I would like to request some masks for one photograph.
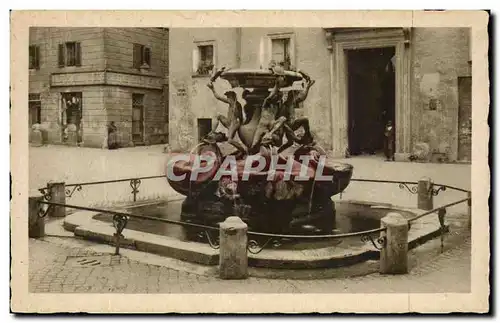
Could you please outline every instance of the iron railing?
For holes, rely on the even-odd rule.
[[[115,236],[116,250],[115,254],[119,254],[119,249],[120,241],[123,237],[122,233],[126,226],[129,218],[134,218],[138,219],[155,221],[170,224],[199,229],[201,229],[204,237],[206,237],[208,242],[213,249],[218,249],[219,247],[217,240],[212,238],[209,231],[219,231],[218,227],[209,226],[200,224],[186,222],[167,219],[149,216],[139,215],[130,213],[97,208],[73,205],[54,202],[46,201],[43,200],[38,203],[48,205],[47,210],[41,209],[39,216],[41,217],[45,216],[49,208],[55,206],[59,206],[78,210],[96,212],[103,214],[113,215],[113,225],[116,230]]]
[[[122,232],[126,228],[129,218],[134,218],[161,222],[174,225],[200,229],[200,237],[204,237],[210,246],[215,249],[219,249],[219,240],[211,236],[210,232],[219,231],[218,227],[141,215],[99,208],[74,205],[50,201],[51,197],[49,185],[38,190],[43,194],[44,200],[39,203],[47,205],[47,209],[40,208],[39,216],[44,217],[52,206],[57,206],[79,210],[92,211],[113,216],[113,224],[116,230],[115,237],[116,254],[119,254],[120,241],[124,238]],[[381,228],[350,233],[326,235],[298,235],[278,234],[248,231],[247,236],[264,238],[262,243],[256,239],[248,239],[247,250],[253,254],[257,254],[269,246],[279,247],[283,239],[302,240],[335,240],[341,243],[344,238],[360,237],[363,242],[370,242],[378,251],[385,247],[385,235],[380,235],[386,228]],[[471,197],[471,192],[458,187],[440,184],[432,184],[432,195],[437,196],[440,191],[453,190],[466,193],[468,197],[433,209],[408,219],[409,229],[414,221],[437,212],[441,231],[441,246],[442,250],[445,230],[444,218],[448,208],[463,203],[468,202],[470,217]],[[128,182],[132,189],[133,201],[137,200],[138,189],[143,180],[165,178],[163,175],[134,178],[78,183],[65,184],[65,196],[70,198],[76,191],[81,191],[84,186],[107,184],[111,183]],[[390,184],[397,184],[401,189],[405,189],[412,194],[418,193],[418,182],[368,179],[358,179],[352,178],[350,182],[364,182]],[[378,238],[373,238],[372,234],[379,234]]]
[[[65,184],[65,193],[66,197],[71,198],[75,191],[81,191],[84,186],[107,184],[125,182],[129,182],[129,184],[132,189],[131,193],[133,197],[133,201],[136,202],[137,200],[137,195],[139,192],[139,188],[143,180],[163,178],[167,177],[164,175],[158,175],[154,176],[151,176],[132,178],[119,179],[115,180],[97,181],[91,182],[77,183]],[[50,200],[50,194],[49,185],[46,186],[41,188],[39,190],[46,200]]]

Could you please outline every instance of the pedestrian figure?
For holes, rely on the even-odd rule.
[[[118,140],[117,135],[117,128],[113,120],[108,126],[108,149],[115,149],[119,148]]]
[[[394,136],[395,136],[394,127],[392,124],[392,121],[389,120],[386,125],[384,135],[385,135],[384,146],[384,153],[386,157],[386,161],[390,161],[390,160],[394,161],[394,141],[395,143]]]

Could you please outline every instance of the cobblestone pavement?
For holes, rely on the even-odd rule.
[[[30,260],[29,267],[29,292],[60,292],[131,293],[337,293],[341,292],[352,293],[373,293],[396,292],[402,293],[437,292],[470,292],[470,256],[471,248],[470,239],[466,238],[464,242],[414,267],[408,275],[389,275],[371,274],[366,276],[332,279],[300,280],[296,279],[274,279],[251,277],[245,280],[234,280],[230,281],[217,279],[216,270],[200,274],[190,271],[140,262],[124,256],[115,256],[110,253],[95,252],[84,246],[73,247],[30,238],[29,245]],[[71,265],[77,257],[91,257],[96,255],[103,265],[82,267]]]

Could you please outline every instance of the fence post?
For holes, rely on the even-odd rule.
[[[247,224],[242,221],[239,217],[232,216],[225,219],[226,220],[220,224],[219,235],[220,240],[219,267],[219,274],[221,279],[243,279],[247,278],[248,274],[247,237]]]
[[[470,191],[469,193],[468,191],[467,196],[470,199],[467,201],[468,213],[468,225],[469,229],[471,228],[471,224],[472,220],[471,216],[472,214],[472,198],[471,200],[472,195]]]
[[[39,202],[43,200],[43,196],[29,196],[29,208],[28,212],[29,228],[29,238],[39,238],[45,236],[45,223],[44,218],[40,217],[39,212],[41,205]]]
[[[385,237],[385,244],[381,250],[380,255],[380,273],[385,274],[406,274],[408,271],[408,220],[404,218],[401,214],[393,212],[382,218],[381,225],[386,228]]]
[[[433,183],[431,179],[429,178],[423,178],[419,180],[418,185],[418,201],[417,206],[419,209],[426,210],[432,210],[433,208]]]
[[[50,193],[50,202],[58,203],[62,204],[66,204],[65,186],[65,182],[48,182],[47,186]],[[65,217],[65,207],[61,206],[52,206],[49,212],[49,216],[54,217]]]

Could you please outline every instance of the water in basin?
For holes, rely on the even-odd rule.
[[[336,202],[335,228],[332,234],[350,233],[380,228],[380,219],[391,210],[388,208],[374,208],[367,204],[343,202]],[[130,218],[127,225],[126,229],[144,232],[159,235],[172,237],[184,241],[189,241],[188,236],[185,228],[179,225],[149,220],[134,218]],[[180,221],[182,200],[131,207],[128,210],[130,213],[140,215]],[[277,248],[284,249],[313,249],[331,246],[340,243],[344,246],[359,246],[363,244],[360,236],[340,239],[342,241],[329,239],[321,240],[295,240],[287,239],[280,241],[283,243]],[[112,216],[104,214],[97,214],[94,219],[110,223],[112,220]],[[215,231],[210,234],[214,239],[218,235]],[[256,239],[253,235],[248,239]]]

